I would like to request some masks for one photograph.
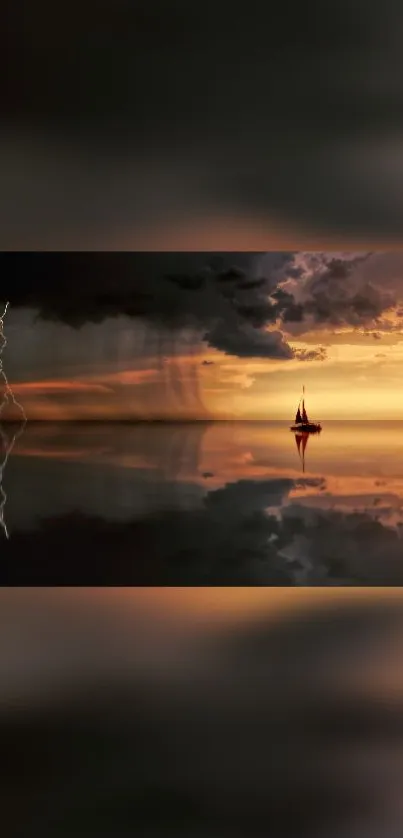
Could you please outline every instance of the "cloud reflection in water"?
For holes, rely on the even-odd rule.
[[[4,554],[1,582],[22,584],[257,585],[402,585],[403,468],[398,455],[401,436],[400,423],[328,422],[321,437],[310,440],[305,452],[305,473],[302,469],[294,439],[285,423],[220,422],[179,424],[30,424],[15,450],[7,472],[9,528],[14,534]]]

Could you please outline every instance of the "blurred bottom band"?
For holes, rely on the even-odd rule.
[[[21,589],[0,591],[0,717],[2,750],[0,796],[2,819],[7,836],[111,836],[213,836],[371,836],[385,838],[402,834],[401,774],[403,767],[403,591],[384,589],[257,589],[253,588]]]

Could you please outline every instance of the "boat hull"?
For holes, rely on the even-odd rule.
[[[301,433],[319,433],[322,429],[320,423],[307,423],[301,424],[291,426],[290,430]]]

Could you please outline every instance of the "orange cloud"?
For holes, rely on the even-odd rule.
[[[100,380],[104,382],[108,382],[111,385],[115,384],[122,385],[127,385],[140,384],[146,382],[156,381],[160,375],[160,371],[156,369],[143,369],[141,370],[126,370],[108,374],[104,376],[100,376],[95,380]]]
[[[46,380],[45,381],[21,382],[13,385],[13,392],[19,395],[21,394],[33,392],[38,395],[42,393],[75,392],[110,392],[110,388],[102,384],[89,381],[69,380],[58,380],[54,381]]]

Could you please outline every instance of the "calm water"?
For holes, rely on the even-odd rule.
[[[1,584],[288,585],[402,585],[403,577],[403,422],[327,422],[321,435],[309,437],[304,456],[286,422],[219,422],[187,424],[27,424],[13,444],[13,426],[2,426],[2,525],[0,529]]]

